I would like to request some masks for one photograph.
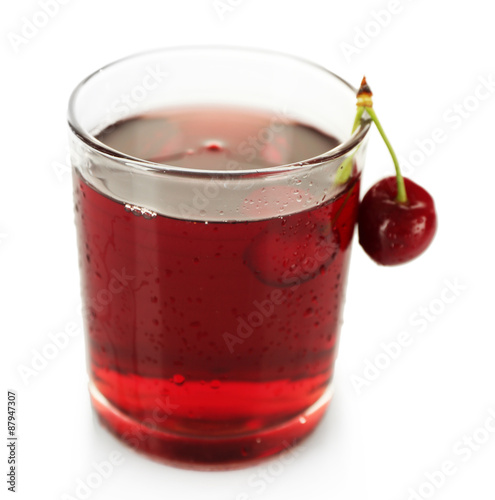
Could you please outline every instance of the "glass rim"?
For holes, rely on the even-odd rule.
[[[108,146],[87,130],[80,124],[75,111],[76,103],[86,85],[103,72],[118,65],[147,56],[154,54],[193,51],[202,51],[233,52],[264,56],[275,57],[304,64],[324,73],[340,82],[355,94],[358,90],[341,77],[318,63],[313,62],[301,57],[273,50],[238,46],[220,45],[184,45],[186,46],[166,47],[137,52],[113,61],[101,67],[82,80],[74,89],[70,95],[67,116],[68,123],[71,130],[76,136],[88,146],[102,155],[125,164],[128,167],[149,172],[189,175],[204,177],[247,177],[265,175],[302,170],[329,162],[345,155],[356,147],[363,141],[371,126],[371,120],[363,120],[355,131],[348,139],[329,150],[321,154],[311,158],[291,163],[258,169],[202,170],[159,163],[126,154]]]

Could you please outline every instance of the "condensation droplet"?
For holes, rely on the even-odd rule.
[[[131,212],[133,215],[138,216],[142,216],[146,219],[152,219],[156,217],[157,216],[156,212],[154,212],[148,209],[127,203],[123,206],[126,212]]]
[[[309,309],[306,309],[304,313],[304,317],[309,317],[313,315],[313,309],[311,308],[307,308]]]
[[[210,383],[210,387],[213,389],[217,389],[220,388],[221,384],[219,380],[212,380]]]
[[[209,140],[211,141],[207,141],[204,143],[204,147],[209,151],[216,152],[220,152],[224,150],[224,146],[222,142],[217,140]]]
[[[301,416],[300,418],[299,416],[299,421],[301,424],[305,424],[307,421],[305,417]]]
[[[175,384],[177,385],[181,385],[184,383],[185,379],[185,378],[183,375],[179,374],[175,374],[172,379]]]

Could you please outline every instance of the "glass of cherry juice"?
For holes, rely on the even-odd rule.
[[[364,123],[351,135],[355,111],[355,89],[326,69],[291,56],[255,50],[207,47],[168,49],[135,55],[106,66],[85,79],[74,91],[69,106],[70,139],[84,314],[92,403],[102,423],[129,446],[172,464],[195,468],[224,468],[246,464],[290,447],[313,430],[330,402],[350,251],[359,200],[359,186],[369,124]]]

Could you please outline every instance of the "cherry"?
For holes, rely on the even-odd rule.
[[[338,232],[329,230],[326,226],[310,220],[305,213],[292,215],[287,218],[279,218],[271,220],[259,235],[253,241],[246,250],[244,257],[246,264],[258,279],[267,285],[284,288],[300,284],[312,279],[327,269],[333,261],[340,250],[340,240]]]
[[[407,193],[407,202],[401,203],[397,201],[397,183],[395,177],[389,177],[381,180],[369,189],[361,202],[359,209],[358,224],[359,242],[369,256],[379,264],[388,265],[394,265],[404,263],[418,256],[428,247],[434,236],[437,225],[437,221],[433,199],[427,191],[409,179],[404,178],[405,186]]]
[[[410,180],[403,178],[396,155],[379,121],[373,108],[372,93],[364,77],[357,95],[357,113],[353,128],[355,131],[365,111],[376,126],[390,153],[396,170],[396,176],[383,179],[370,188],[364,197],[359,207],[358,224],[359,242],[368,255],[379,264],[386,265],[394,265],[404,263],[420,255],[430,244],[434,236],[437,225],[437,219],[433,200],[429,193],[421,187]],[[344,178],[347,174],[348,166],[343,164],[342,169],[338,174]]]
[[[288,288],[306,282],[324,273],[331,266],[338,254],[347,249],[352,241],[354,226],[353,221],[357,219],[357,201],[359,194],[359,178],[356,176],[349,180],[349,189],[334,200],[322,210],[318,209],[292,213],[290,215],[268,220],[261,231],[254,237],[244,253],[244,262],[258,280],[267,285],[282,288]],[[311,201],[311,194],[302,190],[287,186],[272,187],[273,196],[285,200],[287,208],[299,208],[301,197]],[[253,209],[259,214],[260,207],[252,204],[253,200],[261,202],[265,188],[259,192],[255,191],[244,201],[243,212],[249,215]]]

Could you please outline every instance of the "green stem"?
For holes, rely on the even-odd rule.
[[[353,134],[360,124],[361,120],[365,107],[363,106],[358,106],[357,108],[357,112],[356,114],[354,123],[352,128],[351,135]]]
[[[360,146],[360,144],[356,149],[353,154],[346,158],[343,163],[340,170],[336,173],[336,179],[338,183],[343,183],[347,182],[352,171],[353,159]],[[328,235],[333,228],[342,211],[356,186],[357,182],[354,183],[347,193],[345,199],[333,218],[329,222],[322,231],[324,235]],[[365,109],[365,106],[358,106],[351,134],[352,135],[359,126]]]
[[[397,195],[396,200],[400,203],[406,203],[408,200],[404,180],[401,173],[398,160],[396,155],[379,121],[373,108],[368,106],[366,110],[372,120],[375,124],[391,155],[395,168],[396,172],[397,188]]]
[[[358,146],[354,152],[344,160],[336,173],[334,180],[335,184],[345,184],[348,180],[352,172],[354,157],[358,150],[360,146]],[[358,106],[355,118],[352,129],[351,136],[360,125],[362,116],[364,112],[365,108],[364,106]]]

